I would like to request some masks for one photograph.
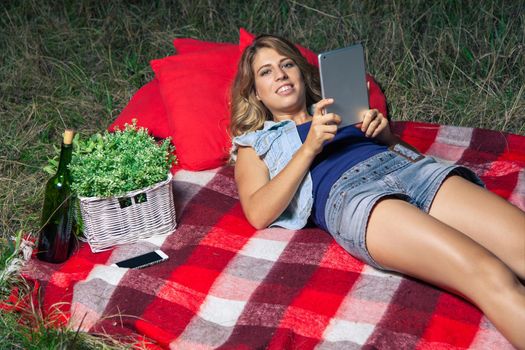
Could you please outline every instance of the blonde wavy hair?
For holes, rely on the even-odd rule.
[[[252,65],[257,51],[262,48],[270,48],[275,50],[281,55],[288,57],[293,60],[300,70],[305,84],[306,98],[307,107],[321,99],[319,76],[318,70],[315,66],[311,65],[295,46],[287,40],[278,36],[272,35],[261,35],[256,37],[252,44],[245,49],[238,64],[238,70],[231,91],[231,111],[230,132],[232,136],[238,136],[250,131],[262,129],[265,121],[269,120],[273,120],[273,116],[263,103],[256,98],[255,89],[255,77]]]

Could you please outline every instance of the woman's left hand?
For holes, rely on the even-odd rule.
[[[362,123],[356,124],[356,127],[360,128],[363,133],[365,133],[366,137],[370,137],[374,138],[381,134],[381,139],[390,139],[391,133],[388,120],[385,116],[376,109],[372,109],[365,112],[365,113]]]

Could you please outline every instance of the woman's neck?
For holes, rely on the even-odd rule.
[[[291,114],[285,113],[280,114],[276,115],[274,113],[274,121],[278,122],[286,120],[291,120],[297,124],[295,125],[300,125],[307,122],[311,121],[312,117],[307,113],[306,109],[299,112]]]

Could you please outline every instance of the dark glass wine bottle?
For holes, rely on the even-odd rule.
[[[64,134],[57,173],[47,181],[45,190],[45,194],[39,238],[37,257],[41,260],[53,263],[61,263],[68,259],[75,244],[76,238],[73,232],[74,217],[75,213],[73,200],[71,196],[71,176],[68,167],[72,157],[72,141],[74,133],[72,130],[66,130]]]

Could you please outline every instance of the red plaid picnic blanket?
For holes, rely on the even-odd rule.
[[[394,274],[380,272],[363,264],[343,251],[327,233],[314,227],[295,231],[277,228],[256,230],[247,223],[239,204],[231,165],[209,171],[193,172],[175,169],[174,180],[178,227],[173,234],[95,254],[85,245],[64,264],[56,265],[31,260],[25,269],[24,276],[40,285],[41,306],[47,314],[60,311],[59,316],[73,328],[92,333],[105,333],[114,336],[135,336],[149,341],[148,348],[195,349],[376,349],[511,349],[510,345],[476,307],[453,295],[423,283]],[[397,122],[394,131],[423,152],[448,162],[466,165],[480,175],[490,190],[525,210],[525,137],[486,130],[408,122]],[[171,257],[167,262],[141,270],[129,270],[108,266],[113,262],[160,247]]]

